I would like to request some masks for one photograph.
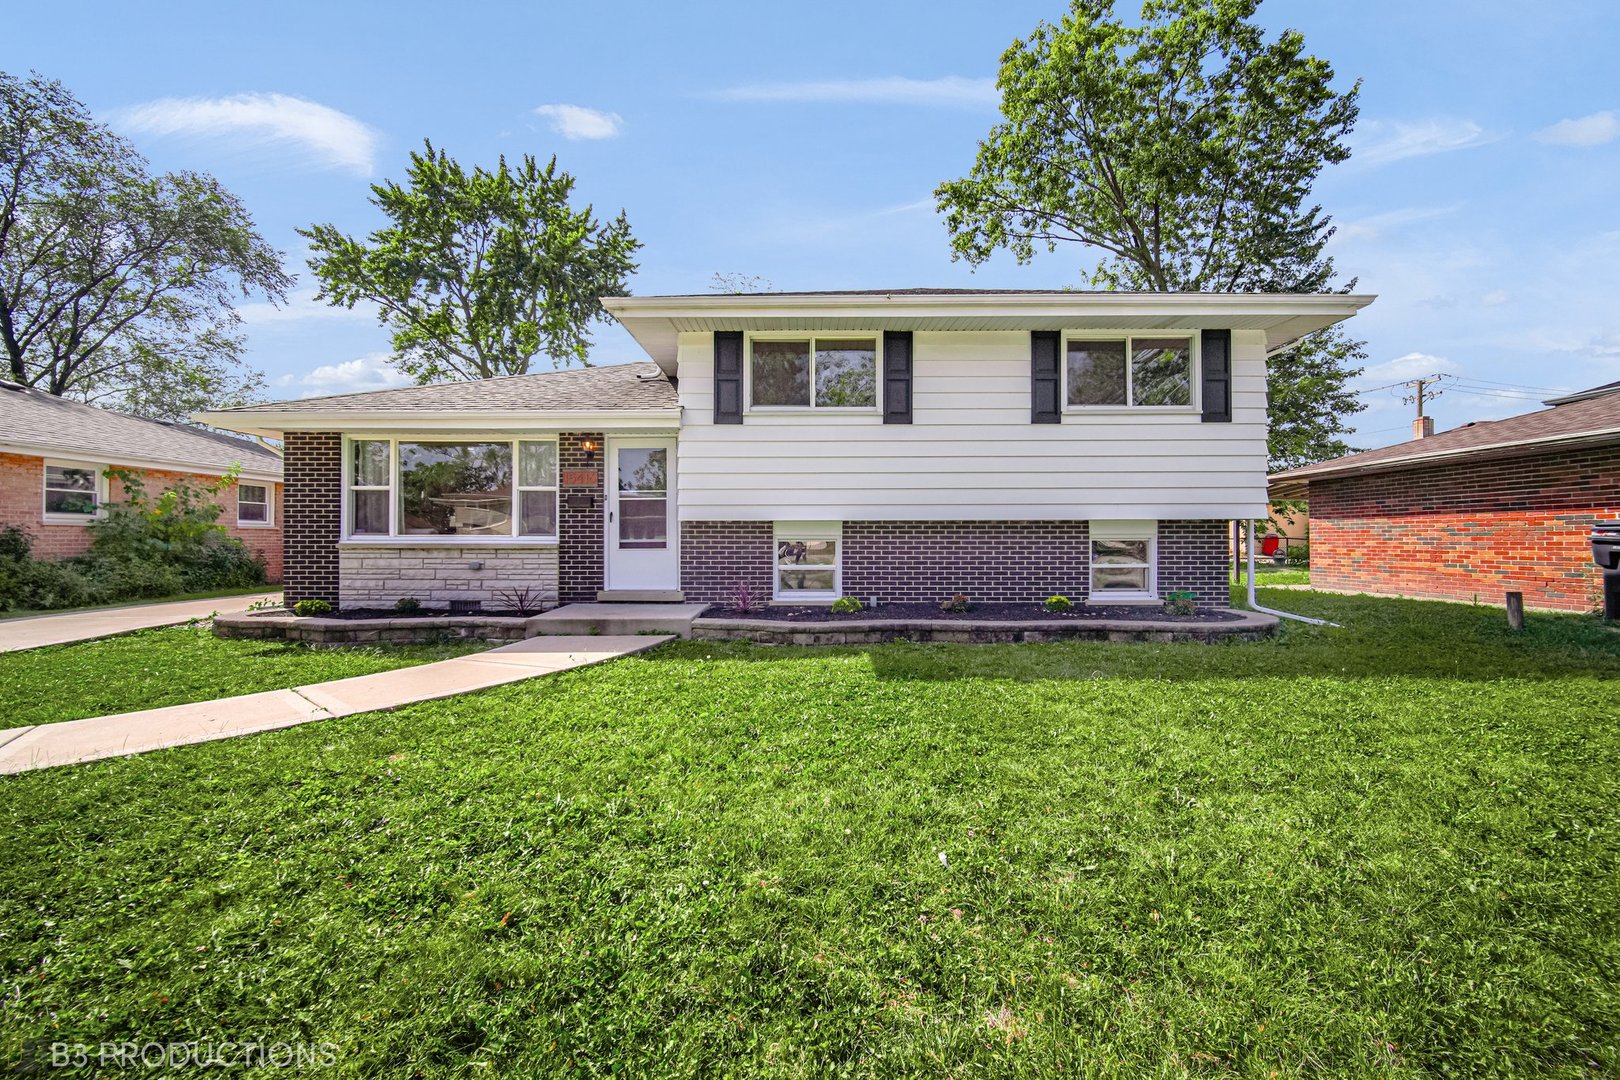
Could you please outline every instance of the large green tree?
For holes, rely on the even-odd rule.
[[[1309,53],[1296,30],[1269,37],[1254,19],[1260,0],[1147,0],[1134,23],[1115,16],[1113,0],[1076,0],[1059,24],[1043,24],[1004,53],[998,78],[1003,118],[984,139],[969,175],[940,185],[935,194],[951,235],[954,256],[978,265],[1003,248],[1025,263],[1039,250],[1075,242],[1100,253],[1089,279],[1098,287],[1155,291],[1317,292],[1335,289],[1333,262],[1324,250],[1333,230],[1330,219],[1310,198],[1321,170],[1350,156],[1345,140],[1357,119],[1359,83],[1340,93],[1330,63]],[[1344,452],[1345,417],[1361,407],[1344,389],[1361,347],[1337,333],[1303,340],[1272,373],[1272,462],[1312,460]],[[1311,374],[1297,386],[1285,385],[1295,371]]]
[[[279,301],[291,283],[276,252],[260,237],[243,205],[210,175],[188,172],[154,175],[134,148],[95,119],[60,83],[35,75],[23,79],[0,71],[0,342],[9,379],[61,396],[70,396],[156,418],[180,418],[197,409],[242,403],[261,382],[239,359],[243,342],[232,300],[257,293]]]
[[[568,202],[576,181],[552,159],[543,168],[529,155],[514,169],[503,156],[495,170],[466,169],[428,142],[423,152],[412,152],[406,185],[390,181],[372,187],[372,201],[391,222],[361,242],[326,224],[301,231],[314,252],[308,264],[322,283],[320,296],[335,305],[372,304],[391,333],[396,363],[420,383],[527,373],[535,356],[542,353],[559,364],[587,361],[589,323],[610,319],[597,298],[626,292],[638,247],[624,213],[608,223],[598,222],[590,205],[575,211]]]

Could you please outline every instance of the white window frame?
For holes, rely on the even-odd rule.
[[[805,414],[809,413],[863,415],[881,415],[883,403],[883,335],[882,331],[849,330],[828,332],[796,331],[749,332],[745,336],[744,377],[745,412],[764,414]],[[874,342],[875,364],[874,376],[875,402],[873,406],[821,406],[815,404],[816,376],[816,342],[818,338],[842,340],[871,338]],[[811,401],[810,405],[754,405],[752,398],[753,379],[752,364],[753,343],[757,341],[795,341],[808,340],[810,344],[809,375]]]
[[[773,539],[771,547],[771,569],[773,581],[773,600],[788,603],[830,603],[842,596],[842,560],[844,552],[841,522],[778,521],[773,523]],[[829,540],[835,542],[834,557],[832,567],[834,584],[832,591],[783,589],[782,574],[778,552],[780,543],[785,540],[802,540],[806,541]],[[806,569],[821,570],[825,567],[813,566]]]
[[[1155,601],[1159,600],[1157,572],[1157,541],[1158,521],[1091,521],[1088,526],[1088,603],[1103,605],[1119,602]],[[1109,590],[1098,591],[1095,586],[1095,542],[1110,541],[1147,541],[1147,556],[1145,580],[1147,587],[1145,592]]]
[[[238,481],[237,490],[237,527],[242,528],[272,528],[275,523],[275,500],[274,485],[268,482],[248,481]],[[251,505],[263,505],[265,509],[265,517],[263,521],[246,520],[242,517],[241,508],[243,503],[242,492],[243,487],[260,487],[265,493],[263,501],[249,500]]]
[[[342,543],[384,546],[468,546],[487,545],[510,546],[555,546],[560,541],[558,535],[540,536],[518,535],[521,521],[519,492],[523,490],[553,491],[558,497],[558,527],[560,532],[561,508],[560,482],[562,467],[559,438],[556,434],[546,434],[494,437],[481,433],[460,433],[447,431],[397,434],[345,434],[342,445],[342,501],[340,519],[340,535]],[[401,475],[399,449],[400,443],[506,443],[510,445],[513,467],[512,532],[504,535],[404,534],[399,532],[398,513]],[[519,487],[520,455],[518,443],[547,442],[557,445],[558,485]],[[353,483],[353,445],[360,442],[381,442],[389,444],[389,485],[357,485]],[[352,530],[353,498],[354,491],[388,491],[388,534],[355,534]]]
[[[1195,331],[1169,329],[1160,331],[1127,330],[1111,331],[1064,331],[1060,341],[1061,400],[1063,413],[1188,414],[1202,414],[1201,396],[1202,384],[1201,373],[1200,334]],[[1133,354],[1133,340],[1140,338],[1164,338],[1187,339],[1189,346],[1190,381],[1188,405],[1136,405],[1131,403],[1134,395]],[[1094,405],[1070,404],[1068,354],[1070,341],[1116,341],[1123,340],[1126,346],[1125,367],[1126,391],[1124,404],[1104,404]]]
[[[108,493],[107,465],[82,461],[42,458],[40,499],[41,521],[47,524],[70,524],[85,525],[104,517]],[[53,512],[48,509],[48,493],[52,490],[69,490],[49,488],[49,470],[53,467],[90,471],[95,478],[96,509],[93,513],[85,514]]]

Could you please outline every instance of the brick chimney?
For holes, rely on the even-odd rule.
[[[1414,420],[1412,428],[1412,435],[1414,439],[1423,439],[1435,435],[1434,417],[1430,416],[1422,416]]]

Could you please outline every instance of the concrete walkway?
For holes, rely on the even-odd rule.
[[[191,704],[0,731],[0,775],[260,732],[446,697],[593,664],[644,651],[670,639],[660,636],[537,637],[469,656],[341,680]]]
[[[0,652],[11,652],[124,634],[144,629],[180,624],[221,612],[241,612],[257,601],[281,598],[279,590],[258,594],[108,608],[60,614],[44,614],[0,621]]]
[[[701,603],[622,602],[568,603],[530,618],[527,623],[528,635],[626,634],[650,630],[690,638],[693,620],[711,605]]]

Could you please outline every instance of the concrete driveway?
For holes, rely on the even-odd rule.
[[[17,651],[123,634],[149,628],[180,624],[220,612],[241,612],[257,601],[281,598],[279,590],[258,594],[129,606],[59,614],[48,614],[12,619],[0,619],[0,653]]]

